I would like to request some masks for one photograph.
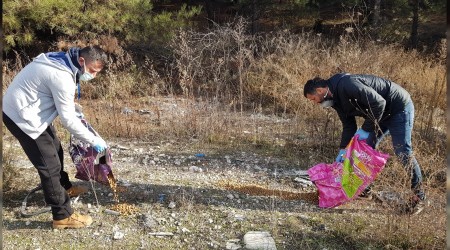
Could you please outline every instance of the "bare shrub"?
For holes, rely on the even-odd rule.
[[[15,57],[14,59],[7,60],[3,60],[2,65],[2,69],[3,93],[7,88],[12,81],[16,74],[27,64],[32,60],[29,57],[21,55],[16,51],[14,51]]]
[[[180,31],[170,45],[174,54],[174,69],[176,69],[176,76],[183,92],[187,96],[191,96],[205,94],[212,94],[211,98],[217,98],[221,99],[230,94],[234,95],[238,94],[242,104],[243,84],[242,75],[244,70],[253,60],[253,49],[254,43],[251,36],[245,34],[248,24],[244,19],[240,18],[224,26],[217,26],[208,33],[201,33],[193,31]]]
[[[2,143],[3,152],[2,153],[2,174],[3,192],[6,192],[12,189],[18,184],[15,177],[19,176],[19,172],[16,166],[17,156],[16,158],[17,153],[15,148],[10,145],[6,146],[6,144],[11,144],[11,140],[9,139],[5,136],[3,136],[3,139],[8,141],[8,143]],[[3,130],[7,130],[6,129],[3,125]]]

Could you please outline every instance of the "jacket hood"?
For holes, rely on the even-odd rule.
[[[60,52],[64,58],[56,58],[54,54],[52,53],[48,53],[46,54],[42,53],[35,57],[33,61],[37,63],[48,65],[55,68],[56,69],[64,71],[70,73],[75,83],[76,81],[77,83],[77,74],[79,74],[80,70],[73,64],[71,59],[68,57],[67,53],[61,52]]]
[[[70,73],[73,75],[73,74],[72,70],[65,65],[57,61],[50,59],[46,54],[42,53],[35,57],[33,61],[37,63],[39,63],[51,66],[57,69],[69,72]]]

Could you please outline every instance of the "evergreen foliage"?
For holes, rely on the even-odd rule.
[[[187,27],[212,28],[216,24],[230,23],[236,16],[242,16],[250,21],[249,30],[253,34],[260,32],[289,29],[295,32],[311,30],[331,38],[339,38],[345,28],[350,27],[358,37],[370,33],[371,39],[387,42],[402,43],[418,32],[412,22],[414,2],[419,2],[418,25],[424,20],[432,17],[434,13],[445,11],[446,0],[333,0],[329,1],[325,0],[220,0],[210,1],[196,0],[190,1],[168,0],[74,0],[70,1],[60,0],[4,0],[3,7],[4,52],[8,53],[11,49],[18,51],[40,50],[54,47],[60,41],[91,41],[105,36],[111,38],[124,48],[144,48],[147,52],[151,50],[162,53],[178,29]],[[374,12],[375,1],[377,5],[377,22],[370,22],[370,17]]]
[[[3,28],[5,36],[5,51],[17,47],[30,46],[40,37],[50,38],[65,37],[76,37],[93,38],[103,35],[116,36],[126,43],[138,41],[144,43],[150,40],[158,42],[166,42],[178,28],[186,26],[189,19],[200,12],[201,8],[182,5],[179,11],[156,13],[152,11],[153,7],[152,1],[146,0],[75,0],[71,1],[59,0],[29,0],[25,1],[5,0],[3,7]]]

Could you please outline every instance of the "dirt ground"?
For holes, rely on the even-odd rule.
[[[21,216],[20,209],[23,201],[29,191],[38,185],[39,178],[35,169],[27,159],[16,140],[6,133],[3,139],[3,157],[9,156],[11,167],[3,169],[14,173],[14,177],[3,192],[3,249],[168,249],[244,249],[244,235],[251,231],[267,231],[274,240],[278,249],[445,249],[446,209],[445,188],[438,183],[427,183],[428,196],[425,210],[419,215],[400,214],[394,209],[384,206],[376,200],[356,200],[332,209],[318,208],[316,189],[313,185],[304,185],[298,178],[303,176],[311,163],[317,162],[322,158],[318,152],[308,153],[306,149],[298,148],[305,157],[295,150],[294,156],[260,149],[253,146],[230,148],[201,142],[196,137],[186,140],[165,137],[127,139],[113,136],[106,137],[112,153],[112,170],[117,181],[118,203],[110,186],[75,179],[76,169],[65,149],[65,169],[75,185],[84,185],[90,189],[88,193],[71,199],[75,210],[93,216],[93,223],[89,228],[57,230],[52,229],[51,222],[52,218],[49,212],[29,217]],[[292,121],[274,116],[248,114],[238,118],[261,125],[254,130],[265,136],[273,136],[278,138],[269,141],[282,144],[282,133],[271,131],[283,122],[290,129]],[[196,113],[194,108],[183,110],[190,105],[180,105],[179,100],[163,99],[150,104],[164,110],[158,118],[164,124],[178,120],[180,115],[172,110],[175,106],[178,112]],[[153,115],[140,107],[131,107],[124,112],[123,104],[114,114],[115,120],[127,117],[124,126],[129,126],[132,119],[151,119]],[[28,198],[26,214],[45,208],[41,191],[37,192]],[[251,136],[251,125],[243,125],[244,134]],[[62,136],[63,148],[68,149],[68,139]],[[375,191],[384,189],[383,185],[374,185]],[[203,110],[204,106],[196,104],[196,108]],[[140,111],[130,114],[131,110]]]
[[[51,225],[51,213],[46,213],[27,218],[20,216],[20,206],[28,191],[38,184],[38,176],[31,164],[18,152],[16,164],[20,174],[16,177],[19,184],[4,193],[3,208],[3,249],[220,249],[244,249],[243,236],[247,231],[268,231],[274,239],[278,249],[399,249],[425,245],[441,249],[445,246],[445,193],[431,196],[426,210],[418,217],[396,215],[375,201],[357,200],[334,209],[322,209],[317,206],[317,201],[302,196],[298,199],[283,199],[279,191],[301,194],[315,194],[314,186],[304,187],[294,179],[305,172],[282,159],[245,152],[224,153],[203,151],[194,153],[185,144],[174,141],[161,141],[157,142],[118,139],[109,141],[113,155],[113,172],[118,183],[119,203],[114,200],[111,188],[99,184],[73,179],[76,171],[68,156],[66,158],[66,168],[75,184],[89,187],[90,192],[72,200],[75,210],[92,215],[94,222],[89,228],[81,229],[52,230]],[[38,192],[27,201],[30,208],[43,208],[42,194]],[[253,187],[258,186],[267,191],[256,195],[237,188],[233,190],[232,186]],[[118,210],[118,204],[128,207],[119,215],[110,213],[109,210]],[[418,232],[418,237],[412,236],[417,228],[428,228],[429,232]],[[162,232],[170,235],[162,236],[153,235]],[[5,148],[19,146],[14,142]]]

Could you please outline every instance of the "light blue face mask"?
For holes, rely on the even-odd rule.
[[[93,79],[94,77],[93,75],[88,72],[87,71],[85,66],[87,65],[85,63],[84,65],[84,73],[80,76],[80,80],[84,81],[88,81]]]

